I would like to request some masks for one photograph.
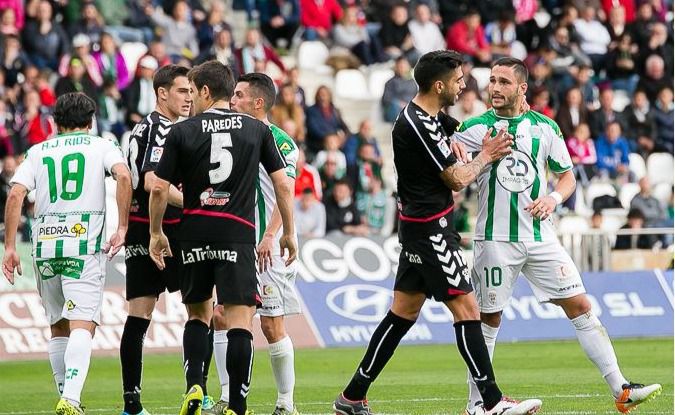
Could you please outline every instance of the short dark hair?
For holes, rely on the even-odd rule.
[[[188,68],[182,66],[171,64],[161,68],[154,74],[153,79],[153,88],[157,96],[159,88],[162,87],[168,89],[172,86],[175,79],[182,76],[187,77],[189,70]]]
[[[248,73],[239,77],[238,82],[245,82],[249,84],[249,87],[255,98],[262,98],[265,103],[264,108],[266,112],[271,109],[275,102],[276,91],[275,88],[274,83],[270,77],[262,73]]]
[[[418,61],[414,69],[414,78],[419,87],[420,92],[424,93],[429,91],[435,82],[441,80],[446,80],[450,73],[462,65],[462,56],[457,52],[450,50],[438,50],[424,54]]]
[[[80,128],[85,128],[90,126],[92,122],[92,118],[96,111],[96,105],[94,101],[83,93],[77,92],[62,94],[57,100],[54,112],[54,119],[58,128],[70,130]]]
[[[640,219],[645,220],[645,216],[642,210],[638,208],[631,208],[628,213],[627,215],[627,219]]]
[[[504,57],[495,61],[492,66],[504,66],[513,68],[516,76],[520,82],[527,82],[529,75],[528,70],[523,61],[519,59],[511,57]]]
[[[200,90],[206,85],[209,89],[212,100],[228,100],[232,97],[235,85],[233,73],[230,67],[223,64],[215,60],[211,60],[194,67],[187,74],[189,80],[194,83],[196,87]]]

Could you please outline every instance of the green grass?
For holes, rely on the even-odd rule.
[[[515,398],[540,397],[544,403],[541,414],[617,414],[607,388],[593,365],[587,360],[576,341],[498,344],[495,365],[498,382],[505,393]],[[379,414],[461,414],[466,398],[465,368],[454,345],[401,347],[369,393],[372,409]],[[296,354],[297,379],[296,404],[303,414],[329,414],[331,402],[349,379],[365,349],[350,349],[298,350]],[[615,340],[614,344],[624,375],[635,381],[663,384],[664,392],[657,399],[642,406],[637,414],[673,414],[673,341],[666,339]],[[51,413],[57,400],[46,355],[44,361],[0,363],[0,415]],[[179,355],[152,355],[145,358],[144,366],[143,399],[147,409],[154,415],[178,413],[179,398],[183,388],[182,366]],[[82,398],[90,414],[119,414],[121,410],[120,361],[116,358],[94,358]],[[276,393],[266,350],[256,354],[253,383],[249,403],[257,414],[269,414],[273,409]],[[208,388],[215,394],[218,387],[214,365]]]

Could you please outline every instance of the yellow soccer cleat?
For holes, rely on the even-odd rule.
[[[62,398],[57,404],[55,411],[56,415],[84,415],[85,413],[83,408],[79,406],[73,404],[67,400]]]
[[[229,409],[228,409],[222,414],[225,415],[237,415],[233,410]],[[254,413],[253,411],[247,410],[245,414],[246,415],[254,415]]]
[[[193,385],[185,396],[184,396],[182,405],[180,410],[179,415],[201,415],[201,409],[204,397],[203,391],[200,385]]]

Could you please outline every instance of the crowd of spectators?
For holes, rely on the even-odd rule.
[[[472,68],[487,67],[498,57],[512,56],[525,60],[530,72],[527,100],[533,108],[559,123],[583,187],[596,180],[606,180],[617,185],[636,181],[629,169],[630,152],[646,157],[658,151],[673,154],[673,63],[672,0],[405,0],[0,0],[0,157],[4,158],[1,193],[6,194],[6,177],[26,149],[56,134],[51,112],[58,94],[81,90],[99,103],[95,133],[122,136],[155,107],[152,75],[156,69],[170,63],[191,66],[214,58],[232,67],[236,75],[256,71],[275,74],[279,94],[269,118],[296,139],[302,149],[296,188],[298,228],[302,236],[320,236],[333,230],[355,235],[388,234],[395,228],[394,199],[382,175],[382,166],[393,161],[382,155],[373,131],[374,124],[391,123],[417,90],[410,70],[420,55],[435,49],[452,48],[465,55],[466,90],[448,113],[462,121],[488,109],[486,92],[472,73]],[[336,55],[349,55],[364,72],[374,65],[393,69],[394,76],[385,84],[381,102],[381,119],[363,119],[356,131],[350,131],[328,85],[319,86],[311,103],[306,98],[298,68],[285,66],[283,57],[304,41],[321,41]],[[672,209],[647,203],[630,204],[633,219],[640,210],[646,224],[672,224]],[[123,47],[129,42],[144,43],[148,51],[130,63]],[[243,27],[234,20],[242,16],[248,23]]]

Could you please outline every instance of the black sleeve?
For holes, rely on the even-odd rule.
[[[147,138],[147,144],[141,171],[144,172],[156,170],[159,163],[163,156],[165,149],[167,138],[172,126],[164,126],[159,122],[152,124],[144,133]]]
[[[166,138],[161,156],[156,168],[155,173],[157,177],[175,184],[177,183],[177,171],[180,146],[180,128],[172,128]],[[151,143],[148,143],[148,148],[151,148]]]
[[[268,174],[270,174],[274,172],[285,168],[286,166],[284,159],[276,145],[274,138],[270,129],[265,126],[261,148],[260,161]]]
[[[427,156],[428,161],[440,172],[455,164],[457,160],[450,148],[448,141],[444,139],[444,136],[449,136],[454,130],[445,135],[442,127],[431,117],[418,117],[410,113],[410,107],[404,114],[411,129],[413,134],[412,141],[418,143],[422,148],[421,153]],[[413,121],[413,117],[417,119],[417,123]]]

